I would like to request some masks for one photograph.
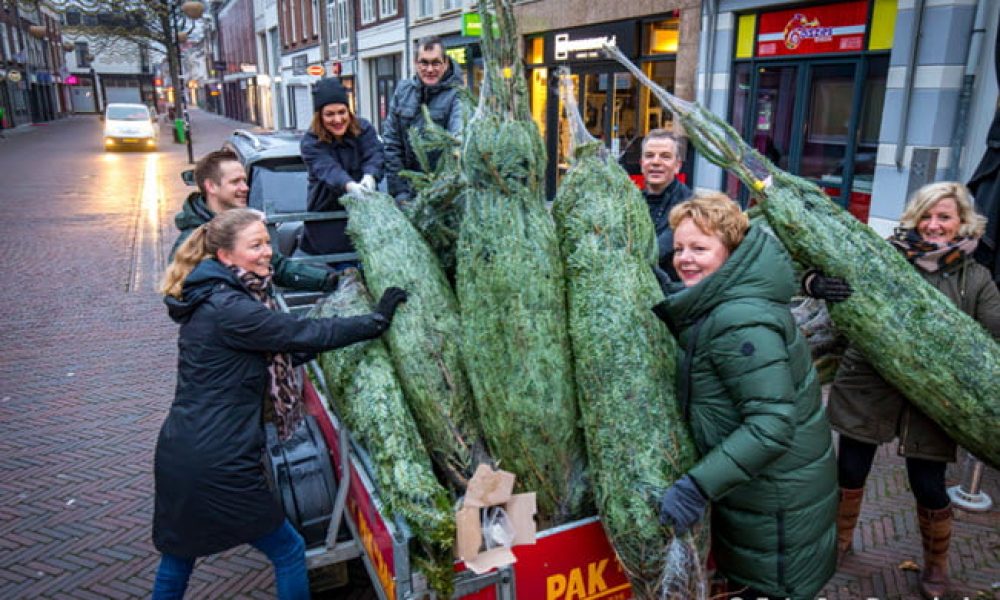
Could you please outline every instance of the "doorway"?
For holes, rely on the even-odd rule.
[[[737,66],[732,119],[742,130],[744,139],[781,169],[813,181],[835,200],[863,221],[867,220],[878,135],[884,97],[888,57],[861,57],[847,60],[811,60],[780,63],[744,63]],[[748,190],[730,174],[726,189],[745,206],[749,199]]]

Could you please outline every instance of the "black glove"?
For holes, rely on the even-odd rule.
[[[659,501],[659,516],[661,525],[673,526],[675,535],[682,535],[702,519],[707,505],[707,500],[698,488],[694,480],[689,475],[684,475],[665,491]]]
[[[833,303],[845,301],[853,294],[853,289],[845,279],[837,277],[827,276],[817,269],[809,269],[803,277],[802,284],[803,290],[808,296]]]
[[[337,289],[338,282],[339,284],[340,273],[335,272],[331,272],[326,278],[322,286],[321,291],[326,292],[331,292]]]
[[[391,322],[399,304],[406,301],[407,297],[407,292],[401,288],[395,287],[390,287],[385,290],[378,303],[374,312],[379,314],[389,322]]]

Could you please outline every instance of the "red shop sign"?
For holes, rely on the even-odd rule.
[[[868,0],[846,2],[765,13],[761,13],[757,41],[757,56],[762,57],[847,52],[857,52],[863,50],[868,13]]]

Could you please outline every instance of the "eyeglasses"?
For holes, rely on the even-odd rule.
[[[422,68],[439,68],[445,64],[443,60],[436,59],[432,60],[421,59],[417,61],[417,65]]]

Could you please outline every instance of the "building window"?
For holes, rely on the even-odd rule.
[[[87,58],[88,54],[88,42],[75,42],[75,56],[77,65],[81,68],[90,68],[90,63]]]
[[[643,46],[642,55],[669,54],[674,54],[677,52],[679,40],[679,19],[671,18],[646,24],[643,33]]]
[[[433,0],[419,0],[417,17],[431,17],[433,14]]]
[[[290,39],[290,44],[297,44],[299,39],[298,32],[298,23],[300,15],[297,12],[298,8],[296,4],[295,0],[288,0],[289,10],[289,17],[291,34]]]
[[[380,17],[383,18],[395,16],[397,12],[397,0],[380,0]]]
[[[349,55],[351,51],[350,44],[350,28],[348,0],[333,0],[327,5],[328,37],[331,54],[335,56],[344,56]]]
[[[445,11],[462,8],[462,0],[442,0],[442,10]]]
[[[352,22],[351,13],[351,7],[353,3],[348,0],[337,0],[338,10],[338,18],[340,25],[340,35],[339,39],[340,45],[340,55],[344,56],[352,54],[351,41]]]
[[[375,0],[361,0],[361,20],[362,24],[368,24],[373,22],[376,20],[375,11]]]

